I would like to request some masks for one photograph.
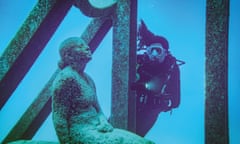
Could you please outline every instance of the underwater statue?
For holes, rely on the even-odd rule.
[[[91,59],[92,55],[90,49],[86,43],[81,39],[77,37],[71,37],[64,41],[60,46],[60,52],[61,60],[59,64],[60,70],[53,83],[52,90],[52,103],[53,121],[56,132],[59,139],[60,143],[81,144],[152,144],[154,143],[141,137],[133,133],[121,129],[113,128],[111,124],[107,120],[107,119],[102,112],[97,99],[96,90],[93,80],[87,75],[84,71],[86,65]]]

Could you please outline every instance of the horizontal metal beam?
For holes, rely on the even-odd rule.
[[[21,139],[31,139],[39,128],[50,113],[51,111],[51,94],[49,88],[50,88],[52,83],[58,72],[57,70],[56,72],[48,82],[45,87],[34,101],[28,108],[17,123],[15,125],[4,139],[2,143],[5,143]]]
[[[89,47],[90,47],[92,52],[94,52],[105,36],[108,31],[109,31],[112,26],[112,20],[110,16],[106,16],[108,17],[101,17],[93,19],[88,26],[81,36],[82,39],[87,43],[88,43]]]
[[[18,85],[30,68],[51,37],[62,20],[65,16],[72,5],[72,0],[40,0],[34,8],[16,35],[10,43],[0,58],[0,95],[1,93],[0,109],[1,109]]]

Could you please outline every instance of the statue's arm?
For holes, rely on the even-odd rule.
[[[71,101],[70,101],[73,90],[74,84],[73,79],[69,77],[65,77],[64,75],[60,75],[55,81],[53,87],[52,107],[53,109],[53,121],[55,129],[60,140],[64,142],[69,141],[70,136],[69,127],[69,120],[71,116],[70,109],[71,105]]]
[[[109,132],[113,130],[113,127],[112,126],[108,121],[106,117],[102,111],[100,105],[98,101],[97,95],[96,95],[95,96],[95,101],[94,106],[98,114],[99,122],[100,120],[100,125],[98,126],[98,130],[102,132]],[[96,89],[94,82],[88,75],[86,75],[88,79],[88,80],[91,84],[95,91],[95,94],[96,94]]]
[[[97,100],[96,106],[95,106],[97,110],[100,123],[99,127],[98,125],[98,130],[102,132],[111,132],[113,130],[113,126],[109,123],[106,117],[102,111],[100,106]]]

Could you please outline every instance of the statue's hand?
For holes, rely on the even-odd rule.
[[[113,128],[111,124],[107,123],[101,123],[101,124],[97,126],[98,131],[102,132],[106,133],[104,132],[109,132],[113,131],[114,128]]]

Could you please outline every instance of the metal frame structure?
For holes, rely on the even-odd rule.
[[[0,110],[10,97],[20,82],[26,74],[56,30],[59,25],[72,6],[76,4],[86,16],[94,17],[81,37],[88,43],[93,53],[99,44],[111,27],[113,27],[113,54],[112,77],[112,104],[110,122],[116,127],[135,131],[135,95],[130,89],[130,85],[135,79],[136,47],[136,36],[137,0],[118,0],[116,3],[105,9],[98,9],[91,6],[87,0],[39,0],[37,4],[32,11],[16,35],[5,50],[3,54],[0,58],[0,96],[1,94]],[[228,62],[228,34],[229,0],[218,1],[218,0],[207,1],[206,46],[206,93],[205,116],[205,143],[229,143],[228,124],[228,74],[227,70]],[[3,143],[20,139],[31,139],[47,117],[51,111],[51,96],[49,88],[59,70],[57,70],[37,97],[25,112],[3,141]]]
[[[112,103],[113,101],[112,109],[111,122],[115,127],[134,130],[134,114],[135,109],[134,104],[129,105],[128,103],[134,103],[134,93],[131,92],[129,88],[129,84],[134,81],[135,75],[135,71],[136,29],[136,18],[137,0],[121,0],[107,8],[103,9],[99,9],[92,7],[87,0],[77,1],[79,0],[40,0],[34,8],[29,16],[24,23],[3,54],[0,59],[0,89],[1,97],[0,108],[2,108],[11,95],[37,58],[71,7],[75,5],[87,16],[94,17],[86,29],[81,36],[88,44],[90,47],[92,52],[94,52],[108,31],[112,26],[114,31],[113,40],[113,50],[118,52],[113,54],[113,62],[112,71],[113,75],[112,86]],[[31,139],[47,117],[51,111],[51,96],[49,88],[59,70],[58,68],[43,89],[8,134],[3,141],[3,143],[20,139]],[[119,114],[117,109],[121,109],[121,113]],[[121,123],[116,121],[121,118]],[[127,114],[131,111],[131,115]]]

